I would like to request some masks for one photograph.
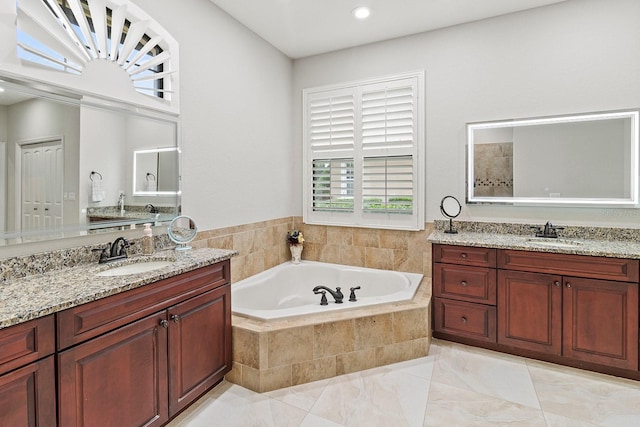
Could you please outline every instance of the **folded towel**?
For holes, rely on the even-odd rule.
[[[102,188],[102,181],[100,180],[92,180],[91,183],[91,201],[94,202],[99,202],[103,200],[105,196],[105,193]]]
[[[148,180],[146,183],[146,191],[154,192],[157,191],[157,182],[154,180]]]

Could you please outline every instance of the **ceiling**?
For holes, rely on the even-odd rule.
[[[210,0],[216,5],[291,58],[299,58],[365,44],[409,35],[436,29],[562,2],[567,0]],[[355,8],[364,5],[370,7],[372,12],[367,20],[357,21],[350,12]]]

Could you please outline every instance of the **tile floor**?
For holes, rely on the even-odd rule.
[[[351,426],[365,427],[434,426],[616,426],[640,426],[640,382],[631,381],[442,341],[433,340],[427,357],[261,394],[224,381],[170,423],[169,427],[235,427],[261,426],[322,427]]]

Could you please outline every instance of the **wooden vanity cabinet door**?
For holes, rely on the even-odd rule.
[[[58,357],[59,381],[59,415],[60,427],[103,426],[158,426],[164,424],[168,419],[167,380],[167,329],[160,323],[166,320],[166,310],[137,321],[62,352]]]
[[[231,348],[231,289],[229,284],[205,293],[168,309],[169,327],[169,411],[170,418],[222,379],[225,374],[231,370],[232,359]]]
[[[56,398],[55,363],[54,356],[52,355],[46,358],[0,376],[0,426],[12,426],[41,427],[56,426]]]
[[[638,370],[638,337],[639,331],[638,320],[638,284],[623,283],[610,281],[565,277],[563,285],[564,327],[564,342],[563,355],[573,359],[591,362],[613,367],[634,370]]]
[[[497,339],[499,344],[556,355],[560,355],[562,351],[562,277],[554,275],[500,270],[498,274],[497,290],[498,296],[497,308],[498,312],[498,330]]]

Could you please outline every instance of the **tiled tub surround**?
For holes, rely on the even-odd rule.
[[[538,227],[542,224],[515,224],[454,221],[454,228],[459,232],[455,234],[448,234],[443,231],[449,228],[449,222],[437,220],[435,224],[435,231],[429,235],[428,240],[433,243],[506,249],[523,250],[538,252],[560,253],[618,258],[640,259],[640,229],[634,229],[599,227],[566,226],[560,231],[558,239],[548,238],[534,238],[535,232],[531,227]],[[544,245],[535,241],[543,241]],[[560,244],[554,247],[554,242]]]
[[[125,260],[107,264],[98,264],[95,260],[91,263],[80,263],[81,255],[87,248],[79,248],[64,256],[64,252],[41,257],[35,255],[31,257],[35,264],[27,265],[27,273],[22,277],[13,277],[5,280],[0,286],[0,329],[125,291],[219,262],[230,258],[235,255],[234,251],[207,248],[180,252],[169,249],[147,256],[142,255],[132,256]],[[151,260],[171,260],[173,264],[164,268],[143,273],[112,277],[97,277],[96,274],[107,269],[131,263],[148,261]],[[7,262],[3,261],[0,265],[5,271]],[[25,274],[24,270],[13,272]],[[73,257],[74,253],[79,255],[77,259]],[[50,267],[50,270],[39,270]]]
[[[236,282],[291,260],[291,255],[285,241],[287,232],[295,229],[302,230],[305,239],[302,259],[307,260],[422,274],[431,277],[431,246],[427,238],[433,230],[433,223],[425,224],[425,230],[415,231],[388,230],[303,224],[301,217],[286,217],[260,222],[198,232],[196,239],[192,243],[192,247],[207,247],[227,249],[237,251],[239,255],[231,260],[232,281]]]
[[[233,358],[233,370],[225,377],[229,381],[258,392],[264,392],[323,379],[428,355],[431,334],[430,317],[431,279],[424,278],[412,301],[393,303],[331,313],[323,313],[265,322],[237,316],[232,316]]]

